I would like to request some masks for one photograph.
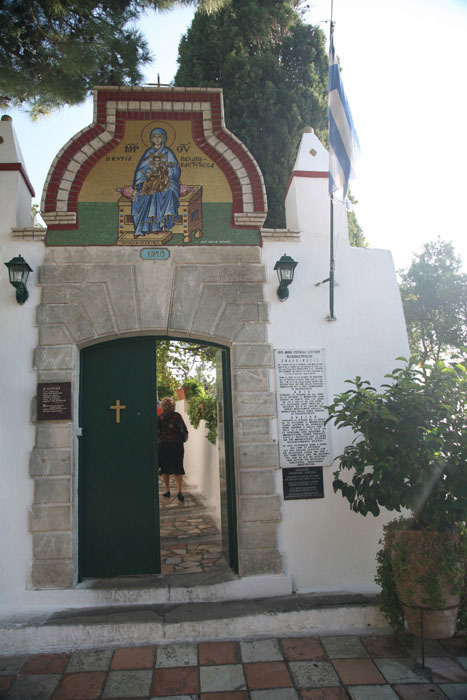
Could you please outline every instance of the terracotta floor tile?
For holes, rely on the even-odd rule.
[[[325,660],[303,660],[299,661],[291,661],[288,665],[293,678],[295,687],[302,688],[333,688],[340,684],[339,678],[334,668],[330,662]]]
[[[391,635],[379,635],[377,636],[365,636],[361,637],[361,640],[372,657],[381,657],[385,658],[396,657],[403,657],[407,655],[406,652],[395,636]]]
[[[23,655],[5,656],[0,655],[0,675],[6,676],[7,675],[16,675],[21,673],[24,666],[30,657],[27,653]]]
[[[420,665],[416,663],[416,660],[411,658],[375,658],[373,661],[386,679],[386,683],[393,684],[399,684],[403,685],[411,683],[426,684],[432,681],[431,676],[426,669],[422,669]]]
[[[211,665],[234,664],[241,662],[240,655],[239,644],[236,642],[205,642],[198,645],[199,657],[199,665]]]
[[[310,690],[301,690],[301,700],[348,700],[350,696],[348,694],[344,688],[338,687],[325,688]]]
[[[264,662],[248,664],[244,664],[244,668],[249,689],[261,689],[285,687],[289,687],[293,685],[289,672],[285,663],[280,661],[272,661],[270,662]]]
[[[281,639],[280,642],[286,659],[294,661],[299,660],[310,660],[316,658],[322,659],[327,657],[326,651],[321,644],[318,638],[309,637],[305,638],[289,638]]]
[[[329,635],[321,638],[322,643],[327,652],[329,657],[333,659],[344,658],[351,659],[364,658],[368,658],[368,653],[361,641],[359,637],[351,635]]]
[[[14,682],[16,676],[0,676],[0,698],[4,697],[4,696],[13,683],[13,680]]]
[[[453,659],[448,657],[425,657],[425,666],[431,670],[434,683],[447,683],[452,682],[467,683],[467,670]],[[421,659],[417,659],[418,663],[421,663]]]
[[[440,685],[440,688],[450,700],[466,700],[467,696],[467,684],[462,684],[452,683],[450,684],[444,684]]]
[[[242,640],[240,644],[241,655],[243,663],[248,664],[283,661],[284,659],[283,654],[276,639],[270,639]]]
[[[467,656],[467,637],[452,637],[454,638],[443,640],[439,640],[439,643],[451,654],[455,656]]]
[[[371,659],[334,659],[332,662],[344,685],[354,685],[377,684],[385,683],[385,679],[380,672]]]
[[[59,674],[29,674],[17,676],[12,686],[8,692],[8,696],[9,700],[48,700],[52,697],[54,692],[57,687],[61,677]]]
[[[449,656],[449,654],[445,648],[441,644],[438,640],[426,639],[424,642],[424,652],[426,657],[438,657]],[[410,656],[414,658],[421,656],[422,651],[422,647],[420,638],[415,638],[414,636],[412,645],[406,648],[406,656]]]
[[[30,656],[23,669],[23,674],[49,674],[62,673],[65,669],[71,656],[71,653],[61,653],[59,654],[42,654]]]
[[[225,692],[201,693],[201,700],[248,700],[248,696],[247,691],[227,691]]]
[[[423,685],[395,685],[393,687],[402,700],[446,700],[445,694],[434,685],[429,684]]]
[[[243,666],[242,664],[225,664],[223,665],[207,665],[199,667],[200,685],[202,693],[236,692],[246,690],[247,686]]]
[[[152,696],[188,695],[198,693],[199,689],[198,667],[180,667],[178,668],[163,668],[157,669],[152,689]]]
[[[79,673],[64,674],[53,696],[53,700],[90,700],[98,698],[102,690],[106,677],[106,672],[81,672]]]
[[[102,698],[115,700],[124,698],[133,700],[145,698],[149,695],[153,677],[153,673],[152,669],[141,669],[135,670],[124,670],[110,671],[107,676],[105,683],[104,690],[102,694]]]
[[[150,668],[154,665],[155,653],[154,647],[144,646],[145,647],[123,648],[116,649],[113,656],[110,668],[113,670],[136,669],[143,669]]]

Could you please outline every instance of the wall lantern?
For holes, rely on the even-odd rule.
[[[16,299],[19,304],[23,304],[27,299],[29,295],[26,286],[27,281],[29,274],[32,270],[32,269],[22,256],[18,255],[5,264],[7,266],[9,273],[9,281],[16,289]]]
[[[274,267],[277,272],[280,285],[277,290],[277,294],[280,300],[283,301],[287,299],[289,295],[288,287],[292,283],[294,276],[294,270],[298,263],[291,258],[291,257],[284,254],[276,263]]]

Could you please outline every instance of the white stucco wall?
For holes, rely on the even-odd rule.
[[[391,252],[383,250],[354,248],[349,245],[345,208],[335,203],[334,219],[335,247],[335,322],[329,322],[329,283],[314,286],[329,276],[329,231],[330,211],[327,177],[295,177],[287,196],[287,224],[290,229],[297,224],[301,235],[299,242],[267,242],[261,251],[269,276],[265,298],[270,304],[269,339],[275,349],[325,348],[328,401],[348,387],[344,381],[360,375],[379,386],[384,380],[384,375],[398,365],[394,358],[409,355],[404,317]],[[365,518],[350,511],[347,501],[331,489],[335,466],[324,467],[324,499],[282,501],[282,522],[279,528],[280,546],[287,572],[292,575],[296,591],[374,591],[375,554],[384,522],[390,518],[390,513],[377,519],[370,515]],[[298,261],[288,301],[280,302],[276,294],[278,282],[274,264],[285,253]],[[335,458],[353,438],[350,430],[336,430],[331,428],[331,450]],[[304,134],[301,150],[306,152],[322,147],[313,134]],[[276,472],[276,491],[282,496],[282,473]],[[296,170],[303,170],[307,163],[302,160]],[[365,232],[370,240],[372,232]]]
[[[314,286],[329,275],[329,204],[326,179],[321,177],[296,177],[292,182],[287,199],[288,228],[301,230],[300,241],[265,242],[260,254],[270,277],[264,287],[265,299],[270,305],[268,340],[274,348],[325,348],[328,398],[345,389],[345,380],[359,374],[378,384],[395,365],[395,357],[409,354],[405,326],[391,254],[387,251],[350,248],[347,238],[345,209],[337,207],[335,217],[336,260],[335,322],[329,322],[329,285]],[[0,265],[0,313],[4,330],[0,347],[0,546],[0,614],[38,603],[48,607],[77,604],[78,597],[68,590],[27,592],[32,553],[32,538],[28,528],[33,486],[29,473],[29,461],[35,438],[32,401],[36,393],[37,376],[33,368],[33,351],[38,342],[35,310],[41,298],[36,275],[45,253],[43,243],[13,238],[11,228],[31,226],[31,196],[19,171],[0,172],[0,197],[2,209],[0,228],[0,249],[3,263],[20,253],[33,268],[28,285],[30,297],[23,306],[17,305],[5,265]],[[384,518],[363,517],[352,513],[343,498],[332,491],[332,467],[324,467],[324,499],[281,502],[282,522],[279,526],[279,546],[284,558],[284,572],[292,577],[295,591],[373,591],[374,558]],[[197,431],[191,429],[185,459],[188,481],[197,485],[219,518],[219,483],[217,448],[207,443],[203,421]],[[282,304],[275,295],[278,284],[274,264],[285,252],[298,261],[289,299]],[[7,136],[13,152],[0,148],[0,163],[23,162],[9,122],[0,122],[0,135]],[[341,452],[351,437],[343,431],[333,431],[331,443],[334,456]],[[281,471],[276,470],[276,492],[282,497]],[[319,157],[313,166],[319,172],[322,168],[324,153],[316,149]],[[310,150],[308,140],[315,136],[307,134],[301,156]],[[305,170],[309,165],[303,157],[296,170]],[[270,383],[274,390],[274,376],[271,370]]]
[[[29,460],[35,437],[35,430],[32,420],[32,402],[36,392],[36,374],[33,370],[33,351],[38,339],[35,315],[40,293],[37,283],[37,274],[44,255],[44,243],[13,238],[12,227],[32,226],[31,207],[31,194],[18,170],[0,170],[0,198],[2,215],[0,221],[0,317],[2,321],[2,341],[0,345],[0,549],[1,556],[0,577],[0,610],[16,603],[21,590],[26,588],[32,553],[32,538],[28,530],[29,510],[32,499],[33,483],[29,476]],[[20,253],[32,269],[28,282],[29,299],[22,305],[17,304],[14,288],[9,283],[8,269],[3,264]],[[0,146],[0,164],[23,162],[11,121],[1,120],[0,135],[4,140]]]
[[[201,420],[197,430],[191,425],[187,412],[187,404],[186,400],[176,401],[176,410],[182,415],[189,430],[189,440],[184,444],[185,450],[184,466],[186,474],[186,479],[189,484],[196,487],[196,489],[205,501],[206,507],[212,509],[211,515],[220,527],[221,520],[220,507],[220,490],[218,446],[210,443],[206,437],[206,422]]]

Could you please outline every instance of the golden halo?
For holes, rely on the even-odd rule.
[[[166,146],[171,147],[174,142],[176,137],[176,133],[174,127],[169,123],[161,121],[155,121],[146,124],[141,133],[141,139],[146,147],[151,147],[150,136],[151,131],[155,128],[162,128],[166,130],[167,136]]]

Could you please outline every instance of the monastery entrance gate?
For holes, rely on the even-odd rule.
[[[272,351],[267,332],[269,311],[264,292],[267,276],[261,257],[261,230],[267,210],[264,182],[253,156],[224,125],[221,91],[215,88],[138,88],[98,88],[95,93],[95,121],[66,144],[52,164],[44,190],[41,211],[47,226],[47,252],[39,274],[42,296],[37,317],[39,336],[34,358],[38,383],[66,383],[72,394],[72,419],[38,422],[30,472],[35,481],[30,527],[32,534],[32,567],[30,585],[34,588],[72,588],[79,579],[79,484],[78,460],[81,427],[79,413],[81,361],[86,375],[88,359],[104,350],[87,350],[110,341],[144,342],[146,338],[196,339],[228,350],[230,367],[223,361],[224,385],[231,384],[232,434],[227,447],[237,490],[224,489],[231,515],[236,515],[235,539],[238,544],[238,569],[240,576],[283,574],[277,529],[282,517],[276,484],[279,456],[274,427],[276,414]],[[105,395],[107,417],[115,422],[108,427],[110,450],[113,432],[124,425],[115,423],[120,405],[121,420],[128,418],[124,395]],[[144,474],[140,489],[146,488],[151,476]],[[150,531],[155,514],[147,516]],[[153,560],[149,569],[156,570],[159,563]]]
[[[240,576],[282,573],[282,559],[278,549],[277,527],[281,518],[279,497],[276,492],[275,472],[278,468],[278,449],[273,437],[273,421],[276,413],[275,396],[272,390],[273,356],[267,337],[268,306],[264,301],[265,270],[258,247],[234,246],[228,248],[173,248],[169,260],[143,260],[135,248],[49,247],[40,274],[43,301],[38,310],[39,343],[33,356],[38,382],[70,382],[73,399],[72,421],[40,421],[36,427],[36,445],[31,456],[31,473],[36,483],[30,526],[33,538],[31,585],[35,588],[71,588],[78,582],[78,460],[80,436],[79,395],[81,352],[109,341],[151,337],[192,338],[223,347],[229,351],[230,367],[224,366],[227,380],[231,382],[233,432],[230,448],[236,486],[235,502],[230,504],[237,516],[238,567]],[[125,404],[124,396],[117,395],[108,397],[108,405]],[[116,411],[107,408],[108,415],[115,421]]]

